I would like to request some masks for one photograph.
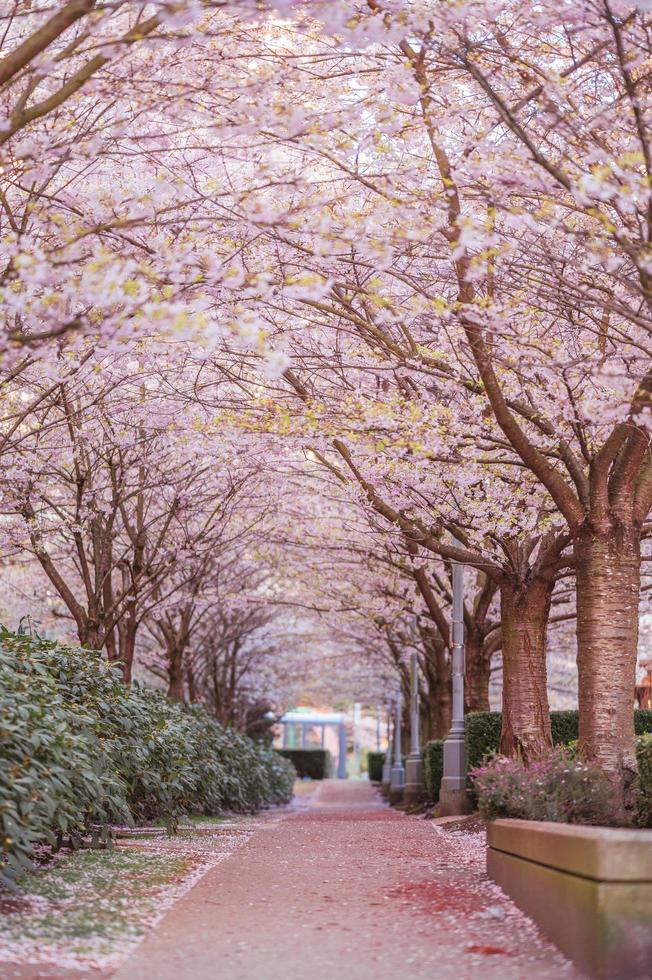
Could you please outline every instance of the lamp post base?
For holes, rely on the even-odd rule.
[[[473,812],[473,807],[465,785],[459,785],[459,780],[453,777],[443,777],[441,784],[439,799],[439,812],[441,816],[466,815]]]
[[[385,761],[382,769],[381,790],[382,795],[388,798],[389,794],[391,778],[391,764],[389,761]]]
[[[400,764],[399,766],[393,766],[391,770],[391,775],[389,793],[389,802],[393,805],[402,802],[404,797],[405,781],[405,768]]]
[[[409,756],[406,761],[405,774],[404,803],[411,805],[417,805],[423,800],[423,793],[422,761],[420,753],[416,753]]]
[[[402,803],[404,799],[404,788],[402,787],[394,788],[390,787],[389,793],[389,797],[388,797],[390,805],[394,806]]]
[[[465,750],[464,727],[463,722],[454,722],[449,736],[445,739],[443,749],[443,769],[444,773],[441,783],[439,799],[439,811],[442,816],[459,815],[464,815],[472,812],[472,806],[467,791]]]
[[[407,806],[418,806],[423,800],[423,789],[421,785],[411,785],[406,783],[406,784],[403,796],[403,800]]]

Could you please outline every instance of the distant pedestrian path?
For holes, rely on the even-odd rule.
[[[579,977],[562,956],[540,938],[532,924],[484,877],[483,835],[444,830],[427,821],[385,808],[367,781],[325,781],[311,794],[303,791],[290,812],[272,813],[246,844],[209,873],[173,907],[114,976],[114,980],[322,980],[463,980],[467,978],[542,978]]]

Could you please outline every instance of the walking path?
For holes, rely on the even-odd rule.
[[[484,835],[446,831],[425,820],[409,817],[381,805],[368,782],[326,781],[312,798],[301,798],[292,812],[271,815],[254,836],[225,862],[207,873],[170,911],[117,972],[112,980],[388,980],[429,980],[575,978],[579,976],[556,950],[542,940],[533,926],[483,875]]]

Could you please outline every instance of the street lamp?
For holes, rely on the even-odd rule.
[[[406,762],[405,802],[411,804],[416,804],[420,802],[423,794],[422,760],[420,746],[420,730],[418,680],[418,656],[415,648],[411,655],[410,673],[411,687],[410,717],[411,723],[411,750]],[[418,635],[418,618],[414,616],[414,629],[415,639]]]
[[[389,706],[387,708],[387,746],[382,771],[382,775],[381,790],[385,796],[389,796],[391,777],[391,770],[392,766],[391,759],[392,748],[391,729],[391,712]]]
[[[451,627],[452,649],[452,722],[450,731],[444,742],[443,753],[443,777],[441,783],[439,803],[441,816],[459,815],[471,812],[471,806],[466,787],[465,729],[464,710],[464,565],[453,560],[452,565],[453,593]]]
[[[399,682],[396,699],[396,712],[394,728],[394,758],[390,776],[390,803],[394,804],[403,801],[405,781],[405,771],[402,760],[401,739],[402,690]]]

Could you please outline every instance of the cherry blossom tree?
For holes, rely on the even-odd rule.
[[[190,441],[174,412],[179,409],[162,388],[162,378],[145,369],[133,354],[110,363],[94,358],[70,381],[57,385],[34,413],[32,435],[4,454],[11,472],[3,488],[4,513],[15,516],[10,529],[10,546],[33,554],[74,620],[80,644],[99,649],[106,647],[109,658],[121,661],[126,681],[131,677],[137,632],[144,616],[193,582],[214,551],[229,503],[246,478],[246,471],[237,472],[237,454],[225,443],[208,458],[203,433],[195,428],[195,441]],[[183,423],[193,432],[192,415],[187,409]]]
[[[558,5],[524,11],[510,3],[496,5],[487,16],[480,7],[442,8],[434,20],[420,6],[373,5],[370,17],[386,26],[397,56],[373,48],[361,51],[349,74],[351,102],[359,94],[354,134],[301,143],[301,150],[328,171],[330,183],[347,189],[346,206],[328,204],[328,222],[290,237],[296,249],[286,255],[286,282],[300,264],[329,284],[327,297],[310,302],[312,320],[285,326],[276,313],[266,317],[279,336],[296,347],[297,337],[311,381],[328,364],[342,377],[342,357],[331,360],[315,350],[315,339],[345,320],[339,335],[356,333],[374,360],[358,366],[361,373],[400,371],[403,389],[411,384],[421,391],[436,378],[440,399],[474,395],[480,411],[490,411],[493,444],[504,468],[533,473],[564,522],[556,534],[552,567],[545,546],[547,587],[570,557],[563,550],[571,545],[578,574],[578,654],[582,750],[609,772],[627,796],[634,766],[631,703],[638,617],[639,542],[648,512],[646,257],[646,75],[647,15],[622,5],[587,2],[564,11],[567,31],[558,38]],[[538,613],[526,603],[512,634],[524,637],[546,619],[549,587],[537,596]],[[518,605],[538,591],[530,567],[513,597]],[[296,378],[313,399],[314,389],[301,372]],[[520,554],[541,550],[538,535]],[[342,242],[341,251],[322,247],[327,240]],[[319,82],[329,84],[328,68]]]
[[[650,453],[650,14],[620,0],[536,3],[326,2],[259,11],[247,3],[69,3],[55,10],[39,5],[9,10],[0,65],[7,115],[0,123],[2,296],[3,494],[7,556],[33,554],[76,623],[80,638],[132,663],[142,623],[166,654],[157,660],[175,697],[186,693],[191,665],[219,709],[231,675],[249,679],[274,643],[280,608],[300,610],[318,633],[325,623],[352,663],[376,656],[405,682],[405,650],[416,645],[437,731],[447,725],[449,561],[462,561],[474,569],[466,603],[468,707],[485,707],[492,657],[502,651],[504,751],[535,758],[551,746],[546,667],[549,622],[570,622],[576,611],[581,752],[608,773],[625,809],[635,771],[632,713],[643,545],[652,506],[652,457]],[[233,557],[240,541],[266,550],[262,565]],[[334,568],[351,578],[333,583]]]

